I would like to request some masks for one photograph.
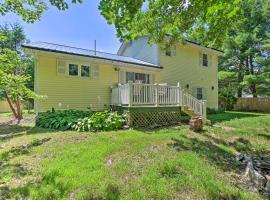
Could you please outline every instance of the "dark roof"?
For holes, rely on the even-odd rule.
[[[144,66],[148,67],[161,68],[160,66],[140,60],[133,58],[125,56],[121,56],[116,54],[112,54],[98,51],[95,52],[94,50],[85,49],[63,45],[50,43],[44,42],[35,42],[33,43],[27,44],[23,44],[22,47],[37,50],[39,50],[52,52],[61,53],[80,56],[89,57],[114,61],[132,64]]]

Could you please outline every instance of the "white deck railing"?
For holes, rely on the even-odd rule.
[[[112,87],[112,104],[115,105],[134,107],[139,106],[154,106],[158,107],[160,106],[164,107],[169,106],[186,106],[195,113],[206,118],[206,102],[202,100],[199,100],[194,97],[181,89],[180,85],[175,86],[171,86],[158,84],[152,84],[130,83],[125,84],[120,84],[116,87]]]

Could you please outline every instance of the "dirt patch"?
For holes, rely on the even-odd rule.
[[[220,128],[226,131],[230,132],[231,131],[235,131],[236,129],[235,128],[226,126],[214,124],[213,127]]]

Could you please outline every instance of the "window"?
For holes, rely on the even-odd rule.
[[[149,74],[139,73],[130,72],[126,72],[126,82],[133,81],[131,82],[140,83],[144,83],[149,84],[150,82],[149,78]]]
[[[203,66],[206,66],[207,68],[208,64],[208,58],[207,54],[202,54],[202,62]]]
[[[167,56],[171,56],[171,49],[166,49],[165,52],[166,57]]]
[[[79,72],[78,74],[78,65],[76,64],[69,64],[69,75],[72,76],[78,76]]]
[[[81,77],[90,77],[90,66],[82,65],[81,66]]]
[[[203,98],[203,89],[201,88],[197,88],[197,98],[198,100],[202,100]]]

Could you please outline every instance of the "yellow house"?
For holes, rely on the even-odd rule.
[[[204,47],[194,43],[188,42],[184,44],[179,43],[172,45],[171,49],[163,50],[162,46],[158,44],[154,44],[150,47],[147,43],[147,37],[143,37],[130,43],[123,43],[120,48],[117,54],[112,54],[56,44],[41,42],[32,43],[23,45],[26,53],[34,56],[36,61],[35,70],[35,92],[47,96],[45,100],[35,102],[35,108],[36,112],[43,112],[52,108],[59,109],[84,109],[101,110],[107,108],[111,105],[117,105],[138,107],[142,106],[165,107],[178,106],[186,107],[193,111],[201,114],[207,107],[218,108],[218,87],[217,74],[218,56],[223,54],[220,51]]]

